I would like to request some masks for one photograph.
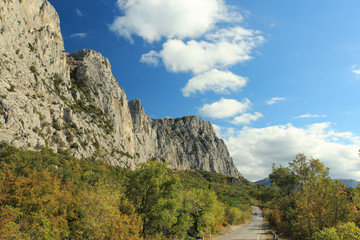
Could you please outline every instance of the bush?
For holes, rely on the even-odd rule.
[[[243,211],[238,208],[232,207],[227,207],[225,212],[228,220],[228,223],[232,225],[237,225],[245,223],[249,220],[251,216],[250,211]]]
[[[344,224],[343,224],[335,228],[336,227],[329,228],[325,228],[315,233],[312,238],[314,240],[356,240],[360,239],[360,229],[353,222],[349,222]]]
[[[31,66],[29,67],[31,68],[29,68],[32,73],[38,75],[38,72],[35,66],[33,65]]]
[[[58,120],[55,120],[53,124],[53,128],[58,131],[61,131],[62,129],[62,127]]]

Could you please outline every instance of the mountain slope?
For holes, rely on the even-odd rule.
[[[91,50],[85,49],[66,55],[60,29],[59,18],[55,10],[47,0],[12,1],[8,0],[0,3],[1,26],[0,33],[0,107],[0,139],[18,147],[34,149],[46,146],[56,151],[69,148],[75,157],[86,157],[103,158],[114,165],[128,166],[134,168],[136,164],[152,159],[166,162],[169,167],[181,169],[192,169],[216,172],[235,177],[241,176],[234,164],[223,141],[218,138],[211,124],[194,116],[175,119],[150,119],[146,114],[139,100],[128,101],[125,93],[112,74],[110,62],[99,53]]]

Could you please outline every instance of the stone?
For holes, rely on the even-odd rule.
[[[47,0],[3,0],[0,4],[0,15],[1,19],[0,34],[0,139],[15,146],[27,149],[38,149],[38,147],[48,147],[56,151],[68,148],[75,157],[103,159],[114,165],[135,168],[137,164],[151,160],[165,162],[169,167],[184,170],[198,170],[216,172],[235,177],[241,177],[230,156],[224,141],[218,138],[211,123],[196,116],[171,119],[152,119],[147,115],[139,99],[128,101],[125,91],[121,88],[112,73],[110,61],[99,53],[89,49],[85,49],[69,54],[65,53],[63,40],[61,35],[59,18],[55,10]]]

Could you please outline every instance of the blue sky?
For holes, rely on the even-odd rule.
[[[110,60],[114,76],[125,90],[129,99],[140,98],[147,114],[152,118],[177,117],[196,115],[212,122],[219,136],[226,141],[236,166],[247,179],[256,180],[266,177],[270,173],[272,163],[285,165],[299,153],[318,158],[330,168],[330,175],[335,178],[352,178],[360,181],[360,160],[358,153],[360,142],[360,130],[358,126],[360,93],[360,2],[356,0],[339,1],[333,0],[292,0],[118,0],[49,0],[59,13],[66,52],[72,52],[86,47],[100,52]]]

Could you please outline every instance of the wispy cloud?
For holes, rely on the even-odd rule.
[[[320,118],[327,117],[327,115],[312,114],[305,114],[295,117],[295,119],[302,118]]]
[[[142,55],[140,61],[141,62],[146,63],[153,66],[158,66],[159,62],[159,55],[156,51],[152,50],[149,53],[145,54]]]
[[[279,101],[283,101],[287,99],[286,98],[280,97],[275,97],[271,98],[271,99],[266,101],[266,104],[271,105],[272,105],[279,102]]]
[[[360,75],[360,66],[358,65],[353,65],[352,68],[352,72],[357,75]]]
[[[84,38],[88,36],[88,34],[86,33],[74,33],[76,34],[71,34],[71,36],[69,37],[74,38]]]
[[[78,17],[83,17],[84,15],[81,10],[80,10],[76,8],[75,11]]]

